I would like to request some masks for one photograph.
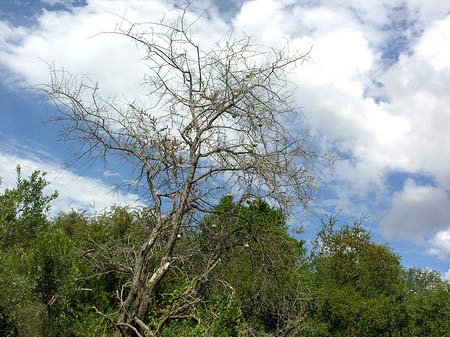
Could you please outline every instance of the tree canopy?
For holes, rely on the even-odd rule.
[[[431,270],[403,269],[398,256],[386,245],[375,243],[361,221],[338,226],[336,217],[326,221],[309,251],[300,235],[291,236],[283,211],[260,199],[250,200],[242,205],[230,195],[222,198],[198,224],[182,226],[174,249],[172,266],[155,288],[143,311],[143,326],[127,332],[128,336],[261,336],[450,336],[450,285]],[[55,194],[46,195],[43,190],[48,184],[43,173],[35,171],[29,178],[23,178],[18,170],[17,186],[0,194],[0,199],[9,201],[2,204],[1,215],[4,220],[13,206],[24,203],[24,190],[34,192],[28,195],[26,205],[38,205],[33,213],[33,236],[27,231],[15,232],[10,228],[23,228],[23,216],[11,217],[1,223],[3,232],[14,232],[21,245],[2,244],[0,251],[0,280],[4,286],[0,296],[0,333],[5,336],[109,336],[116,331],[117,306],[133,272],[133,255],[142,244],[155,219],[146,208],[133,209],[116,206],[94,215],[73,211],[50,218],[46,213]],[[155,258],[149,262],[148,269],[158,264],[165,247],[163,243],[154,246]]]

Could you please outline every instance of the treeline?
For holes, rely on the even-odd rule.
[[[154,296],[148,296],[148,304],[143,297],[133,310],[145,319],[145,327],[128,329],[130,336],[209,336],[214,337],[243,336],[450,336],[450,285],[432,271],[417,269],[404,270],[399,257],[388,246],[373,242],[369,232],[358,222],[337,227],[335,218],[328,219],[314,241],[311,250],[307,250],[304,241],[291,237],[282,213],[259,199],[240,204],[227,195],[199,221],[187,221],[177,236],[177,243],[170,270],[158,283]],[[94,216],[75,211],[60,214],[50,220],[47,215],[49,204],[57,195],[45,195],[44,188],[48,185],[43,173],[35,172],[28,178],[22,178],[18,169],[17,187],[3,191],[0,198],[0,336],[110,336],[114,335],[118,302],[128,290],[133,261],[154,223],[153,215],[144,209],[115,207]],[[164,244],[153,246],[151,257],[158,264]],[[138,310],[146,310],[143,316]]]

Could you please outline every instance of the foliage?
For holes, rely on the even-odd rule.
[[[18,329],[9,314],[2,308],[0,308],[0,335],[6,337],[13,337],[18,335]]]
[[[48,322],[48,336],[59,336],[64,331],[65,336],[74,335],[70,331],[70,327],[74,320],[70,301],[76,296],[77,288],[76,282],[78,278],[79,274],[76,264],[77,260],[71,241],[66,237],[62,231],[52,227],[52,230],[40,233],[33,244],[31,249],[32,269],[32,280],[35,285],[34,291],[42,303],[47,308]]]
[[[406,271],[405,276],[408,295],[405,300],[405,304],[408,318],[407,330],[408,336],[416,337],[421,336],[450,336],[450,284],[442,280],[437,273],[429,270],[422,270],[413,268]]]
[[[17,166],[17,178],[16,187],[12,189],[5,189],[0,196],[0,281],[3,286],[3,290],[0,294],[0,306],[2,313],[2,324],[15,334],[17,330],[24,334],[40,334],[43,328],[41,317],[43,312],[42,307],[37,303],[33,289],[33,282],[30,276],[32,265],[30,247],[40,231],[45,230],[49,224],[46,214],[50,207],[50,202],[57,196],[56,192],[46,196],[44,189],[48,184],[45,178],[45,173],[34,171],[29,178],[23,178],[21,174],[21,167]]]
[[[233,289],[244,319],[264,326],[269,330],[277,330],[300,311],[300,305],[304,299],[301,294],[303,289],[298,287],[299,278],[301,270],[300,266],[305,259],[305,250],[302,242],[297,241],[288,235],[288,229],[285,223],[285,218],[281,211],[270,207],[267,203],[260,200],[249,202],[247,206],[236,205],[230,197],[225,197],[214,210],[212,215],[205,220],[201,236],[207,234],[206,245],[210,242],[217,242],[215,249],[223,249],[221,257],[225,262],[218,267],[215,277]],[[284,289],[283,294],[277,292],[280,288]]]
[[[27,245],[35,238],[39,230],[45,227],[47,223],[45,213],[50,209],[50,202],[57,197],[57,191],[49,195],[44,195],[44,189],[48,184],[45,178],[45,173],[38,171],[34,171],[28,179],[23,179],[21,173],[21,168],[17,165],[17,178],[16,187],[12,189],[6,189],[0,197],[0,242],[2,246],[10,247],[18,245]]]
[[[338,227],[336,217],[324,223],[309,254],[305,247],[305,242],[289,235],[285,213],[260,199],[236,201],[228,194],[197,223],[185,222],[180,230],[173,256],[172,267],[157,285],[145,311],[142,328],[125,334],[129,336],[251,337],[406,336],[450,337],[450,285],[433,271],[418,269],[403,270],[398,256],[385,245],[375,243],[360,221]],[[93,215],[73,211],[60,214],[50,221],[45,214],[54,195],[48,197],[42,192],[47,184],[41,173],[34,173],[28,179],[19,178],[19,187],[1,194],[0,199],[9,201],[2,205],[2,225],[19,240],[23,234],[25,243],[13,246],[4,240],[0,250],[0,282],[4,286],[0,296],[0,335],[5,336],[109,336],[113,334],[119,296],[131,274],[130,262],[155,224],[155,217],[145,209],[115,207]],[[155,245],[148,266],[157,265],[167,237],[159,244]],[[14,217],[5,216],[19,204],[29,210]],[[15,225],[28,230],[16,231]]]
[[[369,233],[362,227],[361,222],[355,222],[351,225],[345,225],[336,230],[336,219],[331,217],[319,233],[313,246],[312,257],[312,266],[314,267],[318,297],[314,304],[314,319],[328,328],[320,336],[394,336],[402,326],[402,308],[400,304],[404,290],[401,265],[399,259],[388,247],[372,242]]]

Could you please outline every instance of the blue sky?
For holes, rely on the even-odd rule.
[[[194,28],[200,39],[213,43],[224,39],[230,32],[250,34],[257,42],[272,47],[288,41],[292,48],[309,49],[312,45],[311,60],[291,73],[290,78],[298,87],[294,97],[316,137],[319,147],[346,155],[322,176],[316,202],[311,204],[311,215],[305,215],[305,235],[310,238],[320,227],[316,215],[339,213],[343,221],[364,214],[368,216],[366,223],[377,241],[387,243],[401,256],[404,265],[433,268],[450,278],[450,134],[450,5],[443,1],[389,1],[377,0],[364,2],[355,0],[301,1],[286,0],[222,1],[201,0],[194,4],[208,12]],[[131,43],[109,36],[96,34],[113,28],[119,19],[113,13],[126,16],[131,20],[158,19],[166,13],[172,13],[173,3],[168,1],[72,0],[1,0],[0,5],[0,172],[3,188],[14,185],[15,165],[21,164],[27,174],[34,169],[48,170],[52,186],[61,193],[53,208],[54,212],[71,208],[101,209],[110,205],[136,203],[137,197],[132,190],[114,190],[114,186],[128,179],[126,167],[119,163],[78,163],[67,167],[77,149],[76,144],[61,143],[58,126],[47,122],[56,110],[28,87],[50,80],[46,61],[80,75],[88,75],[99,83],[103,94],[132,97],[144,94],[141,82],[145,67],[138,61],[142,56]]]

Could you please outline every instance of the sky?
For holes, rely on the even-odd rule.
[[[312,237],[321,225],[317,218],[326,214],[338,214],[342,221],[367,215],[365,223],[376,241],[387,244],[400,255],[404,266],[435,269],[450,280],[450,34],[450,2],[438,0],[374,0],[370,1],[350,0],[262,0],[244,1],[195,0],[192,11],[204,13],[194,27],[194,36],[207,45],[226,39],[231,33],[250,35],[257,43],[277,47],[289,43],[290,49],[311,50],[310,59],[288,75],[297,88],[294,97],[321,149],[341,156],[337,163],[321,175],[317,196],[305,218],[305,237]],[[31,87],[49,82],[49,63],[81,76],[86,75],[98,82],[104,96],[134,97],[146,94],[142,84],[145,67],[141,60],[144,54],[129,41],[101,33],[113,29],[122,16],[134,22],[158,20],[164,16],[175,15],[184,2],[149,0],[0,0],[0,175],[3,189],[14,186],[16,165],[20,164],[25,175],[36,169],[48,172],[48,179],[61,196],[53,204],[52,213],[72,209],[100,210],[111,205],[139,204],[138,196],[132,191],[114,187],[127,180],[127,169],[119,163],[72,163],[78,144],[62,142],[59,125],[48,122],[56,110]]]

